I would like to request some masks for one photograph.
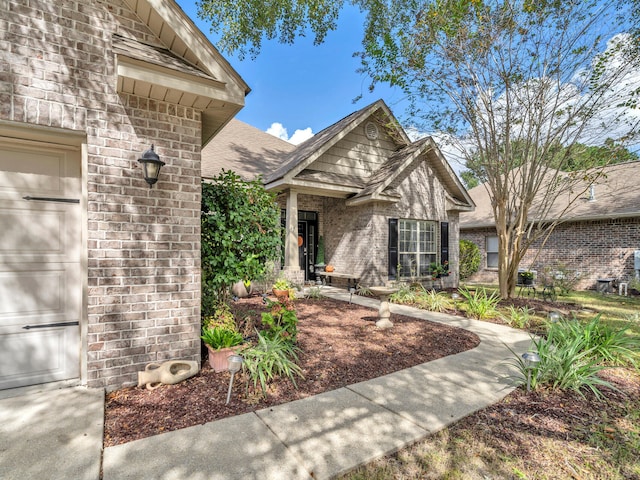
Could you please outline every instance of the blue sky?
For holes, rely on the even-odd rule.
[[[298,38],[294,45],[281,45],[276,41],[264,42],[260,55],[254,60],[247,58],[242,61],[231,55],[223,54],[253,90],[246,98],[246,105],[235,117],[266,132],[273,123],[281,123],[290,137],[298,130],[310,129],[316,133],[347,115],[382,97],[400,121],[403,117],[405,109],[402,99],[402,93],[385,86],[377,86],[373,94],[368,91],[369,80],[356,72],[360,61],[351,55],[360,49],[363,32],[363,16],[352,6],[341,11],[338,29],[329,33],[324,44],[314,47],[312,38]],[[198,18],[195,0],[177,0],[178,4],[215,45],[215,38],[209,32],[209,25]],[[362,94],[363,98],[354,104],[353,99]]]

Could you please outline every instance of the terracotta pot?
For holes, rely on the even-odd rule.
[[[279,299],[285,299],[285,300],[289,298],[289,290],[281,290],[274,288],[272,290],[274,295]]]
[[[220,372],[227,371],[228,367],[227,359],[230,355],[235,354],[235,348],[237,347],[232,348],[214,349],[207,344],[209,363],[211,367],[216,372]]]
[[[334,266],[332,265],[328,265],[325,267],[325,271],[330,273],[334,271]]]

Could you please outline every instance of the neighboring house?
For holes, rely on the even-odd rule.
[[[0,63],[0,231],[0,389],[57,381],[112,389],[135,383],[137,374],[146,364],[175,358],[200,360],[200,250],[201,148],[243,107],[248,86],[172,0],[90,0],[86,1],[0,0]],[[164,165],[156,185],[148,187],[137,159],[153,144]]]
[[[585,192],[562,217],[562,221],[543,246],[540,240],[532,245],[521,263],[521,268],[531,269],[541,272],[546,268],[554,270],[560,265],[579,277],[578,288],[587,289],[597,287],[597,279],[628,279],[636,275],[634,257],[636,250],[640,256],[640,190],[637,185],[640,174],[640,160],[606,167],[601,177],[591,183],[586,182],[573,188],[575,192]],[[480,281],[497,281],[498,241],[488,193],[483,184],[468,191],[477,206],[475,211],[461,215],[461,238],[474,242],[480,249],[482,256],[480,271],[470,279]],[[558,195],[556,206],[546,220],[554,220],[560,217],[561,200],[570,193]],[[530,216],[536,218],[535,207]]]
[[[448,261],[452,267],[450,276],[441,280],[445,287],[457,285],[458,227],[460,211],[472,211],[474,205],[461,183],[430,136],[412,143],[384,102],[378,101],[337,122],[296,147],[240,122],[233,121],[203,151],[203,177],[214,177],[221,169],[234,170],[246,179],[261,174],[267,190],[277,192],[285,228],[284,269],[288,277],[299,282],[314,279],[318,240],[324,238],[326,263],[334,265],[337,272],[360,278],[360,283],[366,286],[380,285],[394,279],[429,278],[430,263]]]

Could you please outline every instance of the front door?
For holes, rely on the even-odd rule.
[[[316,255],[316,237],[317,221],[313,220],[304,220],[298,222],[298,234],[299,256],[299,261],[300,269],[305,272],[305,281],[311,280],[315,278],[315,267],[314,267]]]
[[[78,151],[35,144],[19,144],[0,138],[0,268],[0,389],[10,388],[80,377],[80,329],[79,324],[82,306],[81,256],[80,157]]]

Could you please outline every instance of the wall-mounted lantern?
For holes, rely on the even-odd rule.
[[[165,165],[165,162],[161,161],[159,157],[154,150],[154,145],[152,144],[149,150],[147,150],[143,153],[142,157],[138,159],[138,162],[142,164],[144,178],[151,188],[158,180],[161,167]]]

